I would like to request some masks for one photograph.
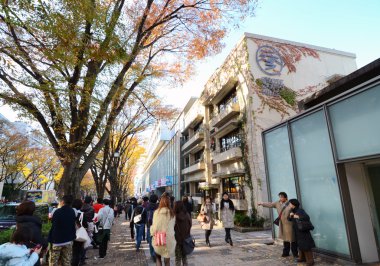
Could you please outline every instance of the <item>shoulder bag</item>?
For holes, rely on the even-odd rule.
[[[287,207],[289,203],[288,201],[282,209],[278,217],[274,220],[273,224],[277,225],[278,226],[279,226],[282,214],[286,207]]]
[[[186,255],[190,255],[194,250],[195,246],[195,239],[191,235],[185,239],[183,243],[183,250]]]
[[[133,221],[135,224],[139,223],[142,219],[142,214],[144,213],[145,209],[144,207],[142,213],[135,216],[134,217]]]

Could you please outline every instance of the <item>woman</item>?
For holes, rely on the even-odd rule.
[[[204,221],[201,222],[201,228],[206,231],[205,232],[206,246],[207,244],[210,248],[211,246],[209,239],[210,236],[213,228],[214,222],[214,217],[213,219],[214,213],[214,211],[211,199],[210,197],[206,197],[205,202],[201,207],[200,213],[205,216]]]
[[[310,218],[307,214],[303,209],[299,208],[300,204],[297,199],[290,199],[289,203],[291,210],[290,217],[289,215],[289,220],[293,222],[293,229],[295,233],[299,251],[299,258],[296,262],[306,262],[308,266],[314,264],[313,254],[312,249],[316,246],[310,232],[310,230],[300,231],[297,224],[299,222],[303,222],[307,223],[311,225]]]
[[[150,229],[151,236],[153,236],[152,241],[153,247],[156,254],[156,265],[161,266],[162,264],[161,257],[163,257],[166,266],[170,264],[170,257],[173,257],[175,251],[176,243],[174,230],[175,222],[175,217],[173,212],[170,208],[170,199],[168,195],[164,193],[161,198],[158,209],[154,212],[153,217],[153,221],[152,225]]]
[[[26,244],[27,248],[32,248],[37,244],[41,245],[44,250],[46,250],[48,246],[47,240],[43,238],[42,233],[42,223],[39,217],[33,215],[35,211],[36,207],[35,203],[31,201],[24,201],[17,207],[16,212],[16,224],[17,228],[28,228],[31,232],[31,242]],[[38,260],[35,265],[40,265],[40,260]]]
[[[72,266],[76,266],[84,264],[85,256],[84,258],[85,251],[84,246],[85,242],[74,241],[72,248]],[[73,202],[72,207],[74,210],[76,214],[76,227],[78,228],[82,226],[87,229],[87,222],[84,215],[83,214],[80,210],[81,210],[83,204],[81,199],[75,199]]]
[[[140,247],[143,236],[144,231],[145,227],[146,219],[146,211],[144,207],[142,206],[143,202],[142,198],[137,201],[137,206],[133,211],[131,220],[134,221],[134,227],[136,234],[136,251],[138,252]],[[136,221],[133,220],[135,219]]]
[[[132,199],[131,197],[131,205],[129,211],[129,217],[133,217],[132,216],[134,210],[137,206],[137,199],[133,197]],[[130,225],[131,239],[134,240],[135,238],[134,222],[132,218],[130,220]]]
[[[5,266],[15,266],[19,265],[28,266],[32,266],[36,264],[39,259],[39,255],[42,249],[41,245],[38,245],[30,249],[26,246],[29,245],[31,240],[32,232],[28,227],[18,227],[12,236],[11,242],[0,245],[0,265]]]
[[[219,220],[221,220],[226,233],[225,237],[225,241],[231,245],[232,246],[234,245],[233,244],[230,231],[234,226],[234,220],[235,210],[233,202],[230,200],[227,192],[223,192],[222,199],[220,203],[219,218]]]
[[[183,249],[183,246],[184,240],[190,236],[190,232],[192,224],[192,221],[190,216],[187,211],[187,210],[183,201],[176,201],[174,206],[175,220],[175,225],[174,229],[175,233],[175,239],[177,243],[176,246],[175,253],[176,261],[176,265],[179,266],[181,265],[181,260],[183,265],[188,265],[187,263],[187,259],[186,254]]]

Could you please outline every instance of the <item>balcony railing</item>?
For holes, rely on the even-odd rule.
[[[231,103],[223,107],[217,115],[211,119],[211,126],[214,127],[218,127],[222,126],[234,116],[240,112],[240,107],[238,102],[231,102]]]
[[[241,142],[239,141],[238,141],[231,143],[227,144],[224,146],[220,148],[220,153],[224,152],[233,148],[240,147],[241,147]]]

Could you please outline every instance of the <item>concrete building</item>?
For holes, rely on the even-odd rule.
[[[276,200],[278,191],[287,191],[290,196],[298,198],[301,202],[302,206],[310,216],[315,228],[312,232],[318,251],[355,261],[361,263],[378,263],[380,259],[380,154],[380,59],[379,59],[328,86],[300,102],[300,108],[303,112],[282,123],[267,129],[263,133],[266,166],[270,200]]]

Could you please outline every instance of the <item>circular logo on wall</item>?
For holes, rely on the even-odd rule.
[[[273,76],[274,75],[280,75],[282,70],[284,66],[284,63],[279,53],[276,49],[272,47],[267,45],[262,45],[264,46],[259,46],[259,47],[256,53],[256,61],[259,67],[265,74]]]

